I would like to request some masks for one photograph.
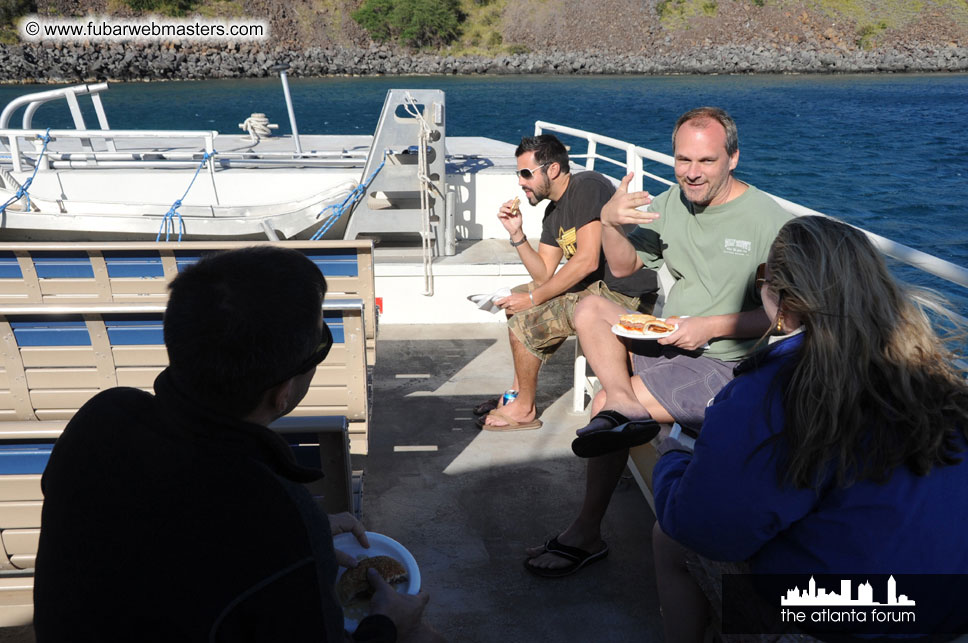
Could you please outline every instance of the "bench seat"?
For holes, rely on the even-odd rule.
[[[43,499],[40,482],[56,437],[67,423],[48,422],[0,423],[0,483],[0,627],[28,624],[32,617],[33,568],[35,564],[39,540]],[[355,512],[354,484],[349,453],[348,421],[344,416],[288,417],[279,419],[270,427],[279,433],[289,442],[298,461],[302,464],[322,469],[326,474],[321,480],[305,485],[326,513]],[[30,434],[29,426],[21,428],[6,425],[44,424],[44,428],[33,433],[42,433],[45,437],[42,442]]]
[[[89,304],[77,304],[0,306],[0,424],[11,422],[69,420],[79,407],[101,390],[118,386],[129,386],[150,391],[155,378],[167,365],[167,354],[163,342],[163,304]],[[293,413],[298,416],[339,415],[350,420],[353,452],[365,454],[368,407],[367,376],[361,299],[327,299],[323,306],[324,317],[333,334],[334,346],[326,360],[318,366],[307,395]]]
[[[372,241],[286,241],[273,242],[203,241],[189,242],[73,242],[69,243],[15,242],[0,242],[0,305],[84,303],[166,303],[167,285],[182,269],[196,262],[206,253],[254,245],[279,245],[303,252],[317,265],[327,280],[329,296],[334,298],[347,297],[361,299],[364,305],[363,316],[368,364],[376,363],[375,343],[377,327]]]
[[[155,377],[168,365],[163,339],[163,315],[167,297],[167,283],[184,267],[197,261],[204,253],[254,244],[246,242],[133,243],[113,242],[92,244],[0,243],[0,627],[28,624],[32,617],[33,570],[39,539],[43,497],[40,482],[54,443],[76,410],[100,391],[120,385],[151,391]],[[326,276],[329,287],[322,309],[335,342],[325,361],[318,365],[305,398],[290,415],[271,426],[286,438],[299,462],[324,469],[326,477],[307,486],[322,509],[330,513],[358,511],[362,477],[354,478],[349,454],[365,455],[368,449],[369,379],[367,367],[375,358],[375,315],[371,242],[278,242],[306,253]]]

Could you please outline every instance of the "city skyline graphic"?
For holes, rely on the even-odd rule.
[[[896,581],[892,574],[887,581],[887,603],[882,603],[873,600],[873,588],[869,581],[857,585],[857,598],[852,598],[852,584],[850,580],[841,579],[840,592],[829,592],[824,588],[818,588],[815,579],[811,575],[807,588],[802,590],[797,586],[787,591],[786,595],[780,598],[781,606],[889,606],[913,606],[917,603],[903,594],[898,595]]]

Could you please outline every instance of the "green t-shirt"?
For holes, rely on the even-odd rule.
[[[667,294],[663,314],[667,316],[704,316],[742,312],[760,307],[761,303],[754,286],[756,267],[767,260],[769,249],[779,229],[791,216],[766,194],[751,185],[743,194],[723,205],[708,207],[695,215],[677,185],[653,199],[649,209],[661,214],[652,224],[638,226],[628,237],[647,267],[658,269],[664,262],[676,282]],[[743,340],[729,339],[712,340],[704,355],[726,361],[741,360],[756,342],[756,338]]]

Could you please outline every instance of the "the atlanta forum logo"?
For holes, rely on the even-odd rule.
[[[818,588],[815,579],[811,576],[807,588],[803,589],[796,587],[788,590],[785,596],[780,596],[781,620],[786,623],[914,623],[916,619],[915,611],[904,608],[915,607],[916,602],[905,595],[897,593],[897,584],[892,574],[887,581],[887,602],[878,602],[874,600],[874,590],[869,581],[858,585],[856,598],[853,597],[851,580],[841,580],[839,592]]]

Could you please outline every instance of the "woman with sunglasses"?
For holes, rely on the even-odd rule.
[[[721,573],[786,574],[803,589],[812,575],[968,574],[968,463],[964,462],[968,444],[968,384],[945,340],[936,333],[925,310],[941,311],[931,293],[902,289],[893,279],[879,253],[860,231],[826,217],[801,217],[786,223],[779,233],[757,283],[776,334],[799,332],[763,348],[736,368],[737,378],[723,389],[709,408],[693,453],[671,438],[662,441],[653,477],[657,523],[652,544],[667,640],[701,640],[711,607],[722,607]],[[920,586],[908,576],[898,590],[917,600],[917,623],[895,631],[908,634],[951,634],[968,630],[968,615],[964,612],[965,576],[949,576],[955,587],[936,581]],[[777,598],[795,585],[791,582],[765,598],[763,617],[778,616]],[[831,626],[840,633],[884,634],[885,623],[866,629],[856,624]],[[731,605],[727,591],[726,619]]]

